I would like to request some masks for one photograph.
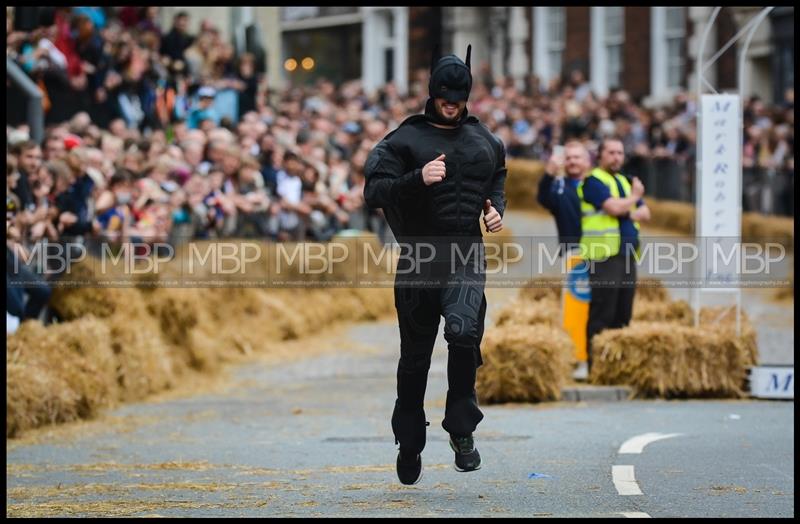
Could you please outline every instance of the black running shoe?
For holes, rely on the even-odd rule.
[[[479,452],[475,447],[472,435],[461,437],[450,435],[450,445],[455,453],[455,470],[462,472],[466,472],[480,469],[481,465],[481,460]]]
[[[422,477],[422,463],[420,454],[416,454],[404,453],[401,449],[397,457],[397,471],[398,477],[401,483],[407,485],[412,485],[418,483]]]

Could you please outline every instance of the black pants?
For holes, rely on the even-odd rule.
[[[594,262],[590,269],[589,277],[591,290],[591,298],[587,328],[588,366],[591,370],[592,360],[592,349],[591,340],[594,335],[606,329],[620,328],[628,325],[631,319],[636,286],[636,265],[634,260],[622,252],[602,262]]]
[[[395,303],[397,310],[401,340],[401,353],[397,373],[397,397],[392,418],[392,426],[396,441],[404,452],[418,454],[424,449],[426,441],[426,420],[423,407],[429,367],[441,316],[445,319],[444,335],[448,345],[448,388],[443,428],[450,434],[465,436],[471,434],[484,416],[478,407],[475,386],[477,368],[481,365],[480,344],[483,335],[486,304],[484,292],[485,274],[471,265],[460,268],[453,276],[462,282],[441,287],[421,288],[395,284]]]

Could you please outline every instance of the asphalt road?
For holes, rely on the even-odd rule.
[[[479,472],[457,473],[442,425],[446,387],[446,345],[439,335],[427,390],[428,444],[423,454],[425,473],[420,485],[400,486],[393,469],[396,451],[389,421],[395,396],[395,376],[399,339],[394,321],[354,325],[302,341],[287,350],[320,346],[311,356],[255,361],[229,369],[220,386],[196,388],[204,392],[184,397],[172,395],[114,409],[99,419],[34,432],[30,438],[7,442],[7,516],[301,516],[674,517],[794,517],[794,403],[785,401],[641,401],[483,406],[485,418],[474,435],[485,464]],[[762,363],[793,363],[793,313],[789,307],[765,301],[763,291],[747,291],[745,307],[758,329]],[[523,214],[509,214],[506,221],[513,230],[549,235],[550,221]],[[517,291],[509,289],[489,289],[489,314]],[[638,443],[641,453],[625,453]]]
[[[413,516],[618,517],[645,514],[654,517],[790,517],[794,515],[793,401],[644,401],[484,406],[485,418],[475,435],[485,463],[481,471],[457,473],[441,424],[446,390],[446,346],[440,337],[429,379],[426,409],[431,425],[424,457],[425,476],[418,486],[400,486],[394,472],[395,449],[389,421],[395,395],[396,327],[391,322],[355,325],[341,333],[331,348],[316,356],[282,364],[256,362],[234,369],[225,390],[182,399],[134,404],[117,409],[86,431],[56,431],[38,443],[7,447],[7,516]],[[647,444],[639,454],[619,453],[626,441],[649,432],[675,436]],[[642,494],[619,494],[635,486]]]

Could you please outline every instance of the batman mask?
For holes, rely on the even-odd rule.
[[[443,98],[449,102],[467,101],[472,85],[472,78],[470,66],[471,44],[467,49],[466,60],[463,61],[455,55],[447,55],[436,60],[435,53],[433,58],[429,83],[429,98]]]
[[[472,78],[470,65],[471,45],[468,45],[465,62],[453,54],[438,58],[438,48],[433,52],[429,85],[429,99],[426,104],[425,113],[428,119],[436,123],[452,125],[454,122],[443,119],[436,111],[433,102],[435,98],[442,98],[450,102],[455,103],[468,100],[472,85]],[[468,114],[465,107],[457,123],[462,124],[466,119]]]

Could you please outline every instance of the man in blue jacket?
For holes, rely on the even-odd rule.
[[[545,173],[539,183],[537,198],[538,202],[552,213],[555,219],[559,238],[559,253],[563,255],[567,254],[573,249],[578,250],[581,233],[581,209],[580,200],[576,191],[578,186],[591,169],[591,164],[588,152],[581,142],[571,141],[565,145],[563,154],[553,153],[545,169]]]

